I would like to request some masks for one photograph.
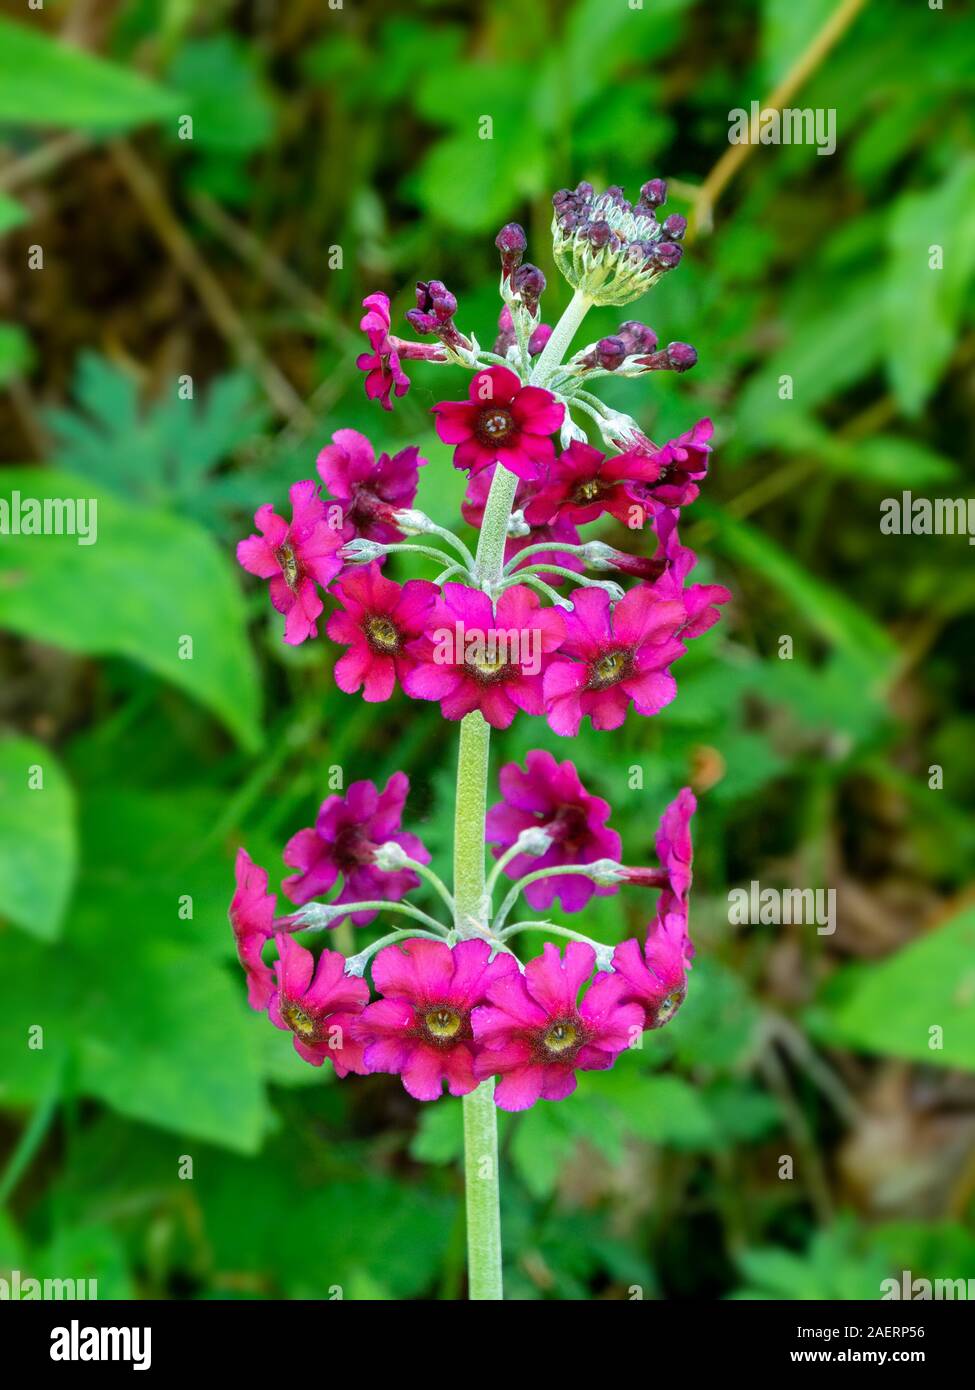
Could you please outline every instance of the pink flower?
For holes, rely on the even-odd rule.
[[[720,616],[716,605],[728,602],[731,598],[730,590],[720,585],[693,584],[685,587],[685,580],[697,564],[697,556],[693,550],[680,544],[677,531],[678,511],[658,504],[654,508],[654,527],[659,539],[658,557],[665,562],[665,569],[653,585],[654,592],[665,598],[681,600],[687,617],[680,636],[686,639],[700,636],[716,623]]]
[[[290,525],[275,513],[271,504],[262,505],[255,514],[255,523],[260,533],[242,540],[237,547],[237,560],[249,572],[270,581],[269,592],[273,607],[286,615],[284,641],[294,645],[317,635],[317,619],[324,605],[315,585],[325,590],[345,565],[338,552],[344,541],[344,528],[329,525],[325,508],[314,482],[309,480],[294,484],[289,492],[293,518]]]
[[[525,509],[526,520],[531,524],[552,523],[556,518],[578,525],[594,521],[607,512],[627,526],[640,512],[644,489],[660,476],[660,465],[651,458],[632,452],[608,458],[597,448],[574,440],[559,456],[552,468],[547,481]]]
[[[582,573],[586,567],[574,553],[558,550],[558,543],[575,545],[580,542],[579,533],[571,523],[557,516],[551,523],[530,524],[526,515],[526,523],[530,528],[527,535],[507,538],[505,549],[505,562],[509,561],[527,547],[551,541],[553,549],[536,553],[525,560],[524,564],[542,564],[555,565]],[[470,477],[461,509],[464,517],[470,526],[480,529],[495,468],[488,468]],[[519,479],[514,500],[514,509],[524,512],[538,491],[538,484],[531,484]],[[557,575],[549,575],[545,577],[550,584],[560,585],[567,581]]]
[[[651,928],[644,949],[633,939],[627,939],[615,949],[612,960],[613,968],[623,985],[623,999],[639,1004],[645,1011],[647,1028],[661,1027],[674,1016],[686,996],[686,973],[689,963],[688,943],[683,919],[679,913],[656,918]]]
[[[451,1095],[462,1096],[475,1089],[478,1083],[472,1069],[475,1047],[470,1021],[472,1008],[485,1002],[487,989],[495,982],[519,970],[514,956],[501,952],[491,961],[489,944],[479,939],[464,940],[451,948],[441,942],[417,938],[386,947],[376,955],[372,970],[374,984],[384,997],[367,1007],[355,1024],[354,1037],[363,1044],[367,1071],[400,1074],[406,1091],[417,1100],[428,1101],[440,1098],[445,1080]]]
[[[677,901],[686,902],[692,880],[692,868],[693,854],[690,825],[691,819],[697,808],[696,798],[689,787],[683,787],[677,796],[664,810],[656,837],[656,849],[659,860],[668,877],[670,892]],[[665,909],[668,913],[672,908],[669,902]]]
[[[397,901],[420,883],[413,870],[381,871],[373,864],[377,846],[390,840],[401,846],[408,856],[422,863],[429,863],[430,855],[416,836],[399,830],[410,781],[404,772],[393,773],[381,794],[368,779],[350,784],[345,798],[337,794],[327,798],[320,808],[314,828],[301,830],[290,839],[283,852],[284,862],[300,871],[282,882],[282,888],[294,903],[301,905],[330,891],[340,873],[344,884],[334,903],[381,900]],[[377,914],[372,909],[352,914],[352,920],[357,926],[370,922]]]
[[[524,585],[503,591],[494,610],[487,593],[449,582],[429,615],[426,633],[406,648],[417,664],[403,679],[403,689],[413,698],[439,701],[444,718],[456,721],[477,708],[494,728],[508,728],[518,709],[530,714],[543,713],[543,673],[550,653],[558,647],[565,631],[562,613],[541,606],[538,596]]]
[[[563,424],[564,408],[551,393],[539,387],[523,386],[518,376],[507,368],[495,366],[476,373],[470,382],[468,402],[443,402],[435,406],[437,433],[442,441],[455,446],[454,466],[476,474],[498,462],[526,481],[538,480],[555,454],[550,436]]]
[[[333,591],[341,606],[328,620],[325,633],[334,641],[350,648],[336,663],[334,675],[339,688],[349,694],[363,688],[363,698],[368,702],[381,702],[390,698],[397,680],[401,682],[416,663],[406,650],[408,643],[423,633],[428,616],[439,591],[433,583],[425,580],[411,580],[402,585],[384,578],[378,564],[373,563],[359,570],[351,570],[337,582]]]
[[[236,888],[231,901],[229,916],[237,947],[238,958],[246,974],[249,1005],[256,1010],[266,1009],[274,988],[272,971],[262,958],[262,948],[274,929],[275,895],[268,892],[268,873],[251,860],[245,849],[241,848],[237,853],[235,865]]]
[[[576,1090],[575,1070],[609,1069],[618,1054],[633,1043],[644,1028],[643,1008],[623,1001],[625,982],[614,975],[599,973],[579,1006],[577,1000],[580,988],[593,972],[596,952],[585,943],[571,942],[566,946],[564,962],[553,944],[545,944],[542,956],[527,963],[524,974],[507,975],[487,988],[489,1004],[475,1009],[472,1016],[474,1035],[480,1047],[473,1067],[477,1078],[500,1075],[494,1098],[501,1109],[516,1111],[529,1108],[540,1098],[559,1101]]]
[[[557,734],[576,735],[583,717],[590,715],[594,729],[613,729],[622,726],[631,701],[641,715],[654,715],[676,696],[676,684],[667,667],[686,650],[678,635],[685,618],[683,603],[658,597],[648,585],[632,589],[611,611],[607,592],[593,588],[572,592],[573,612],[565,614],[565,637],[557,659],[547,667],[544,682],[545,707],[549,723]]]
[[[392,409],[390,397],[393,392],[400,398],[409,390],[409,380],[400,367],[400,357],[389,336],[390,322],[390,302],[388,296],[380,291],[366,297],[362,302],[367,311],[360,321],[360,328],[368,338],[370,351],[359,355],[356,360],[356,367],[366,372],[365,391],[369,399],[379,399],[383,408],[388,411]]]
[[[659,481],[649,483],[641,493],[647,502],[657,501],[669,507],[682,507],[693,501],[699,494],[698,482],[706,476],[711,448],[708,442],[713,432],[712,422],[708,419],[701,419],[689,430],[660,448],[638,431],[631,431],[628,436],[617,441],[619,447],[626,450],[628,455],[647,460],[660,467]]]
[[[391,519],[394,510],[412,507],[418,487],[418,469],[427,463],[415,446],[405,448],[392,457],[384,453],[376,460],[372,444],[365,436],[352,429],[340,429],[332,435],[332,444],[324,448],[318,456],[317,469],[331,495],[342,504],[344,519],[353,529],[356,536],[384,543],[394,542],[403,534]]]
[[[276,1027],[293,1032],[295,1050],[308,1062],[320,1067],[327,1057],[333,1062],[337,1075],[343,1077],[350,1072],[365,1074],[361,1045],[353,1038],[353,1025],[370,995],[365,980],[344,974],[345,958],[340,952],[322,950],[317,962],[312,953],[283,932],[275,936],[280,958],[275,963],[277,987],[269,1005],[269,1017]]]
[[[611,809],[607,802],[586,792],[572,761],[557,762],[547,750],[531,750],[526,755],[524,772],[515,762],[502,767],[499,780],[504,800],[489,810],[486,821],[487,842],[499,844],[495,857],[514,845],[522,831],[536,826],[544,830],[553,838],[553,844],[542,856],[517,855],[504,870],[514,880],[534,870],[589,863],[602,858],[619,860],[621,852],[620,836],[606,825]],[[608,896],[618,890],[612,886],[596,887],[588,877],[573,874],[543,878],[525,887],[524,896],[534,911],[545,912],[557,897],[564,911],[579,911],[586,906],[594,892]]]

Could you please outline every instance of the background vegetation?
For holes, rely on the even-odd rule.
[[[812,47],[836,0],[706,4],[685,0],[374,4],[50,1],[40,13],[9,2],[0,25],[0,436],[8,463],[1,494],[99,497],[99,542],[0,536],[0,1133],[0,1271],[98,1277],[100,1296],[247,1297],[456,1298],[464,1292],[458,1103],[417,1107],[391,1077],[337,1084],[296,1060],[287,1037],[247,1010],[225,918],[237,844],[273,865],[287,836],[310,821],[334,765],[350,780],[409,770],[415,826],[438,855],[449,854],[454,736],[434,707],[403,700],[373,708],[336,690],[326,641],[288,651],[264,595],[234,567],[232,547],[262,500],[282,501],[336,427],[356,426],[385,449],[416,441],[429,458],[418,503],[442,520],[455,516],[463,483],[430,431],[429,405],[463,391],[462,374],[422,372],[392,417],[366,403],[354,359],[362,294],[385,287],[401,315],[416,277],[443,277],[461,298],[460,324],[489,341],[497,308],[494,231],[518,217],[549,280],[548,321],[567,296],[550,263],[549,194],[563,183],[675,179],[674,207],[696,206],[698,233],[681,269],[630,313],[700,349],[696,372],[615,389],[657,439],[711,414],[719,431],[713,471],[685,535],[736,597],[727,618],[679,664],[680,698],[659,717],[568,745],[526,718],[496,742],[496,760],[542,745],[575,759],[586,782],[610,798],[631,861],[649,853],[658,809],[687,780],[699,791],[692,993],[674,1024],[563,1105],[544,1105],[504,1125],[504,1213],[510,1298],[670,1297],[877,1297],[883,1276],[975,1277],[975,978],[973,670],[975,571],[964,537],[881,536],[879,504],[887,495],[966,496],[972,489],[975,30],[964,5],[842,3],[830,51]],[[836,109],[839,149],[753,147],[725,181],[728,114],[784,82],[792,104]],[[748,882],[837,888],[839,928],[729,926],[727,892]],[[643,925],[647,903],[635,892],[600,901],[585,927],[610,942]],[[944,271],[928,270],[929,245],[944,246]],[[26,789],[31,765],[43,767],[44,792]],[[180,375],[193,376],[194,401],[177,399]]]

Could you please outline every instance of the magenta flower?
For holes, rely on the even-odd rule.
[[[707,443],[713,432],[711,419],[701,419],[689,430],[660,447],[638,432],[632,432],[625,438],[617,440],[617,446],[626,451],[628,455],[647,460],[660,468],[658,481],[648,483],[642,494],[647,502],[657,501],[669,507],[681,507],[689,504],[698,496],[700,489],[698,483],[706,476],[711,446]]]
[[[565,614],[565,637],[557,658],[549,665],[544,678],[545,707],[550,726],[561,735],[576,735],[584,716],[589,715],[594,729],[613,729],[622,726],[631,701],[641,715],[654,715],[676,696],[676,683],[667,667],[686,650],[678,635],[685,618],[683,603],[658,597],[649,585],[632,588],[611,612],[609,596],[604,590],[592,588],[572,592],[573,612]]]
[[[282,887],[294,904],[301,905],[330,891],[340,874],[344,884],[334,903],[377,900],[396,901],[420,884],[413,870],[382,871],[374,865],[375,851],[381,844],[392,840],[417,862],[428,863],[431,856],[416,836],[399,830],[410,781],[404,772],[393,773],[381,794],[368,779],[350,784],[346,796],[332,795],[322,803],[314,828],[298,831],[283,849],[284,863],[300,871],[283,881]],[[370,910],[352,914],[352,921],[360,926],[372,920],[377,912]]]
[[[391,518],[394,510],[412,507],[419,483],[418,469],[427,463],[415,446],[405,448],[392,457],[384,453],[376,460],[372,444],[365,436],[352,429],[340,429],[332,435],[332,443],[321,451],[317,460],[317,469],[331,495],[341,503],[345,522],[353,528],[355,536],[383,543],[395,542],[403,534]]]
[[[388,411],[392,409],[391,394],[401,397],[408,391],[410,382],[400,366],[400,357],[389,336],[390,322],[390,302],[388,296],[379,291],[366,297],[362,302],[367,311],[360,322],[360,328],[368,338],[370,351],[360,354],[355,365],[366,373],[365,392],[369,399],[379,399],[383,408]]]
[[[687,617],[681,633],[684,640],[700,636],[721,618],[716,605],[727,603],[731,598],[730,590],[720,585],[693,584],[685,587],[685,581],[698,562],[694,550],[680,544],[677,531],[678,511],[658,504],[654,508],[654,528],[659,539],[658,558],[665,562],[664,572],[653,584],[654,591],[662,597],[682,601]]]
[[[518,376],[507,368],[495,366],[476,373],[471,380],[468,402],[441,402],[434,407],[437,433],[442,441],[456,446],[453,460],[455,467],[477,473],[498,461],[519,477],[529,481],[538,480],[555,455],[550,436],[562,425],[565,408],[551,393],[539,387],[523,386]]]
[[[275,895],[268,892],[268,873],[251,860],[245,849],[241,848],[237,853],[235,865],[236,888],[230,904],[229,916],[237,947],[238,958],[246,974],[249,1005],[256,1010],[266,1009],[274,989],[273,973],[263,959],[262,948],[274,930]]]
[[[689,787],[683,787],[677,796],[664,810],[656,837],[656,851],[661,864],[667,875],[670,893],[680,902],[686,901],[692,881],[693,852],[690,825],[691,819],[697,808],[696,798]]]
[[[599,973],[579,1006],[578,991],[593,972],[596,952],[585,943],[569,942],[562,961],[555,945],[546,943],[542,956],[527,963],[524,974],[507,975],[487,988],[488,1005],[475,1008],[472,1017],[474,1035],[480,1047],[474,1063],[475,1076],[481,1079],[494,1075],[501,1077],[494,1094],[497,1106],[515,1112],[531,1107],[539,1098],[559,1101],[576,1090],[576,1070],[606,1069],[643,1032],[644,1012],[636,1002],[622,1002],[627,984],[612,974]]]
[[[328,619],[325,632],[332,640],[349,648],[337,661],[334,671],[336,683],[345,693],[354,693],[361,688],[366,702],[380,702],[389,699],[398,679],[401,684],[416,662],[407,650],[407,644],[422,634],[431,609],[439,591],[432,582],[419,579],[411,580],[402,585],[384,578],[378,564],[374,563],[359,569],[350,571],[336,583],[333,591],[341,606]]]
[[[343,527],[331,527],[315,482],[308,480],[292,485],[289,494],[292,506],[292,520],[290,525],[275,513],[271,504],[262,505],[255,514],[255,523],[261,535],[252,535],[238,543],[237,560],[249,572],[270,581],[269,590],[271,601],[276,610],[286,615],[284,640],[293,646],[317,634],[317,620],[324,606],[316,586],[326,589],[345,566],[339,552],[345,538]]]
[[[597,448],[574,440],[560,455],[552,467],[547,481],[525,509],[526,520],[531,524],[550,523],[557,518],[577,526],[593,521],[608,512],[627,526],[640,514],[646,487],[660,476],[660,465],[652,458],[632,452],[608,458]]]
[[[546,750],[531,750],[526,755],[524,772],[515,762],[502,767],[499,779],[504,800],[487,812],[486,829],[488,842],[498,844],[495,858],[513,845],[524,830],[535,827],[545,830],[554,842],[542,856],[517,855],[504,870],[514,880],[534,870],[589,863],[604,858],[619,861],[622,843],[618,834],[607,826],[611,808],[607,802],[586,792],[572,761],[559,762]],[[564,911],[578,911],[586,906],[594,892],[608,896],[618,890],[611,885],[597,887],[588,877],[576,874],[547,877],[525,886],[524,896],[534,911],[545,912],[557,897]]]
[[[551,608],[542,608],[538,596],[525,586],[511,587],[499,596],[495,612],[487,593],[449,582],[429,614],[426,633],[407,646],[417,665],[403,679],[403,689],[413,698],[439,701],[444,718],[455,721],[478,708],[494,728],[508,728],[518,709],[530,714],[543,713],[543,674],[550,655],[561,643],[565,628],[562,614]]]
[[[623,984],[623,998],[640,1005],[645,1012],[647,1029],[661,1027],[673,1017],[686,996],[686,977],[690,953],[684,919],[678,912],[657,918],[650,929],[644,949],[635,939],[627,939],[615,948],[612,961],[614,971]]]
[[[415,939],[388,946],[378,953],[372,967],[374,986],[385,997],[367,1007],[356,1022],[353,1036],[364,1045],[364,1058],[367,1071],[399,1074],[407,1092],[417,1100],[428,1101],[440,1098],[444,1081],[451,1095],[463,1096],[476,1088],[478,1081],[473,1072],[475,1045],[470,1021],[473,1008],[485,1002],[489,986],[519,969],[514,956],[502,951],[491,961],[489,944],[479,939],[463,940],[451,948],[439,941]]]
[[[277,986],[269,1005],[269,1017],[276,1027],[293,1032],[295,1050],[310,1064],[321,1066],[327,1057],[331,1060],[338,1076],[343,1077],[350,1072],[365,1074],[361,1045],[353,1039],[353,1024],[370,996],[365,980],[345,974],[345,957],[339,952],[323,949],[316,963],[314,955],[283,932],[275,936],[280,958],[274,963]]]

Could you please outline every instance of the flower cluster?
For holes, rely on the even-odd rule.
[[[381,792],[368,780],[325,799],[313,827],[299,831],[284,848],[284,864],[299,870],[280,885],[295,910],[277,917],[277,896],[268,889],[268,874],[240,849],[230,916],[252,1007],[292,1034],[296,1052],[314,1066],[330,1060],[337,1074],[398,1074],[408,1094],[421,1101],[467,1094],[487,1077],[498,1077],[495,1100],[502,1109],[522,1110],[539,1099],[560,1100],[575,1090],[577,1071],[609,1068],[619,1054],[673,1016],[682,1001],[692,950],[687,930],[694,796],[685,788],[663,814],[656,841],[657,868],[631,868],[619,862],[621,839],[607,824],[611,807],[585,789],[574,765],[534,749],[522,767],[510,763],[500,771],[503,800],[489,811],[487,828],[497,861],[496,880],[513,879],[534,911],[544,911],[558,900],[566,913],[583,911],[593,892],[610,895],[626,884],[659,890],[659,902],[643,944],[629,938],[611,952],[562,929],[570,938],[563,952],[546,943],[542,956],[522,966],[509,942],[534,922],[507,924],[511,894],[488,926],[464,935],[404,901],[429,872],[429,855],[419,840],[399,829],[409,786],[405,773],[396,773]],[[362,926],[381,910],[414,916],[425,930],[397,932],[373,942],[352,959],[326,947],[316,956],[295,937],[336,927],[345,917]],[[263,958],[272,941],[277,953],[272,967]],[[329,895],[341,877],[341,888],[326,902],[311,900]]]
[[[325,634],[339,649],[333,673],[340,690],[374,704],[400,698],[437,703],[443,719],[507,728],[519,713],[544,719],[556,734],[571,739],[587,718],[598,731],[618,729],[631,713],[657,715],[678,693],[672,668],[693,640],[713,626],[730,595],[722,585],[692,581],[698,557],[678,539],[681,512],[693,503],[708,472],[713,426],[704,418],[660,445],[596,393],[602,378],[688,371],[698,360],[693,346],[675,341],[661,347],[654,329],[632,318],[596,341],[574,348],[576,333],[591,306],[630,303],[680,262],[685,223],[679,214],[661,215],[666,185],[653,178],[632,205],[616,187],[599,194],[586,182],[554,195],[553,254],[574,295],[557,324],[542,322],[543,272],[525,260],[527,237],[515,222],[498,232],[501,308],[492,352],[458,324],[459,300],[441,279],[420,280],[404,319],[423,341],[394,334],[390,298],[378,291],[363,300],[365,393],[389,412],[411,386],[404,366],[414,360],[468,371],[467,392],[432,406],[433,426],[467,480],[462,519],[479,534],[477,546],[415,507],[423,470],[434,473],[415,446],[384,454],[357,430],[338,429],[317,457],[317,477],[292,485],[290,522],[266,503],[236,553],[243,568],[264,581],[291,645]],[[230,916],[251,1005],[294,1036],[295,1048],[312,1065],[330,1060],[338,1074],[396,1073],[416,1099],[466,1094],[492,1076],[498,1105],[515,1110],[570,1094],[578,1071],[610,1067],[618,1054],[672,1017],[684,998],[692,951],[688,931],[693,794],[685,788],[662,816],[652,867],[626,866],[608,803],[584,788],[574,764],[537,749],[500,770],[501,800],[475,829],[495,854],[492,871],[476,874],[474,910],[446,887],[421,840],[402,828],[409,780],[396,772],[382,790],[365,780],[326,797],[312,826],[298,831],[283,849],[282,916],[265,872],[241,849]],[[645,933],[611,948],[557,922],[512,918],[522,898],[534,914],[583,912],[593,898],[627,887],[659,894]],[[310,935],[341,924],[343,944],[382,914],[411,921],[350,951],[310,950]],[[529,929],[569,939],[524,964],[514,952],[512,938]],[[448,922],[411,900],[417,891],[433,892]],[[431,567],[429,575],[399,577],[403,561]]]

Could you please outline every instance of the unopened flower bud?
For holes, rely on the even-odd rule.
[[[682,240],[685,234],[687,226],[687,219],[681,215],[676,213],[670,215],[663,221],[662,228],[664,235],[675,241]]]
[[[560,429],[560,444],[562,449],[567,449],[573,442],[588,443],[588,436],[584,430],[573,421],[567,408]]]
[[[621,324],[616,332],[626,345],[628,354],[643,352],[650,353],[656,348],[658,341],[656,333],[648,326],[638,321],[631,320]]]
[[[642,185],[639,198],[650,207],[656,207],[666,203],[667,185],[665,180],[658,178],[654,178]]]
[[[635,359],[636,366],[643,371],[670,370],[680,373],[687,371],[695,365],[698,359],[697,351],[692,346],[685,343],[676,342],[669,344],[666,348]]]
[[[546,287],[546,281],[543,272],[536,266],[526,262],[515,271],[512,281],[513,288],[520,297],[525,307],[534,317],[537,313],[539,300]]]
[[[521,265],[523,255],[527,247],[527,240],[523,227],[513,221],[503,227],[495,239],[495,244],[501,254],[502,278],[507,281],[515,270]]]
[[[612,371],[620,366],[628,354],[627,345],[623,338],[615,335],[611,335],[599,340],[596,345],[595,353],[597,365],[606,371]]]

